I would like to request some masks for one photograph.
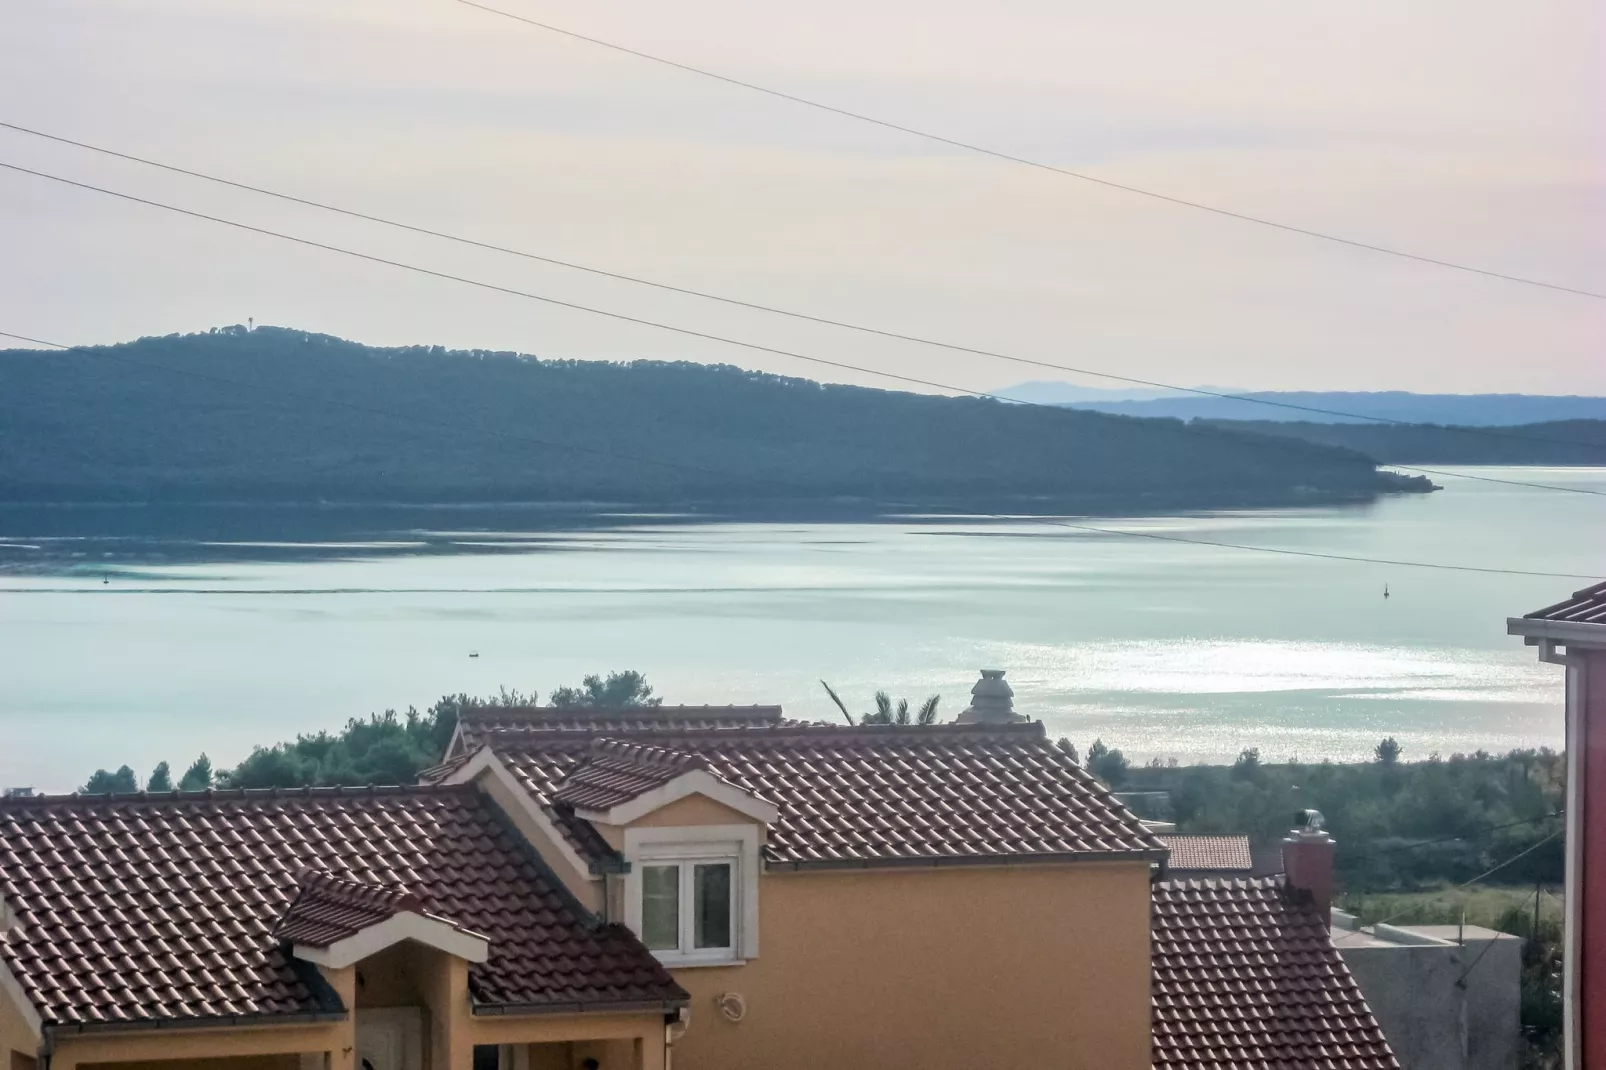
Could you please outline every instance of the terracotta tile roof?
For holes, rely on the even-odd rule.
[[[1526,614],[1524,619],[1531,619],[1573,623],[1606,624],[1606,581],[1575,592],[1571,597],[1555,604]]]
[[[686,772],[696,769],[708,770],[710,763],[704,755],[645,744],[611,739],[593,740],[589,758],[573,770],[555,790],[552,799],[556,803],[578,810],[606,810],[662,786]]]
[[[1170,870],[1191,871],[1252,871],[1254,864],[1248,835],[1194,835],[1160,834],[1160,838],[1170,850],[1169,866]]]
[[[711,771],[737,787],[776,804],[781,812],[768,834],[765,855],[771,865],[848,865],[912,863],[940,860],[1005,861],[1035,858],[1143,853],[1157,860],[1164,847],[1106,789],[1067,758],[1047,738],[1041,725],[847,726],[776,724],[758,727],[705,729],[651,734],[654,744],[707,757]],[[590,754],[592,736],[580,733],[540,732],[505,735],[494,741],[495,752],[538,800],[547,805],[581,855],[590,858],[585,834],[601,839],[566,806],[553,804],[554,792]]]
[[[470,966],[470,987],[477,1006],[597,1007],[684,1000],[685,994],[640,943],[619,925],[597,925],[472,786],[33,798],[0,801],[0,891],[23,922],[0,947],[0,954],[47,1023],[93,1026],[319,1013],[340,1009],[305,965],[288,961],[277,927],[301,890],[297,875],[317,866],[356,881],[388,886],[369,901],[377,909],[410,893],[432,914],[458,922],[489,939],[489,959]]]
[[[325,948],[403,912],[427,913],[419,897],[401,886],[346,879],[315,869],[304,872],[298,882],[297,895],[272,929],[273,937],[285,942]]]
[[[458,732],[461,748],[472,751],[505,733],[544,732],[676,732],[691,729],[746,726],[783,723],[782,708],[776,705],[726,706],[700,705],[663,706],[614,709],[578,707],[479,707],[460,712]]]
[[[1158,1070],[1399,1070],[1399,1065],[1308,896],[1289,892],[1279,878],[1157,882],[1152,891],[1153,1066]]]

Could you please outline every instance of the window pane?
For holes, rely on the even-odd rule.
[[[650,950],[677,950],[680,944],[679,935],[680,901],[678,865],[654,865],[642,867],[643,906],[642,913],[642,940]]]
[[[699,863],[694,866],[694,898],[695,920],[694,929],[695,949],[726,948],[732,946],[731,887],[731,865],[727,863]]]

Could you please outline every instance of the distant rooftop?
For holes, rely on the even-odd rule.
[[[1171,851],[1168,865],[1171,870],[1190,871],[1220,871],[1223,876],[1239,873],[1247,874],[1254,868],[1249,837],[1245,835],[1182,835],[1166,833],[1159,837]]]

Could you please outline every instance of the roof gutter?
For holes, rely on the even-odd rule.
[[[48,1023],[43,1027],[47,1039],[72,1036],[126,1033],[142,1033],[154,1031],[178,1031],[214,1028],[235,1028],[249,1026],[269,1026],[325,1023],[343,1021],[347,1016],[345,1011],[322,1011],[296,1014],[253,1014],[200,1018],[155,1019],[129,1022],[102,1022]]]
[[[601,1013],[652,1012],[673,1013],[689,1005],[690,997],[682,999],[522,1004],[474,1004],[471,1008],[473,1015],[487,1017],[514,1016],[531,1016],[582,1013]]]
[[[844,871],[875,869],[905,869],[1099,862],[1117,862],[1140,861],[1164,864],[1170,853],[1166,848],[1130,851],[1098,851],[995,855],[937,856],[786,861],[766,860],[766,871],[777,872]]]
[[[1565,644],[1601,648],[1606,648],[1606,624],[1594,624],[1585,622],[1548,620],[1541,618],[1517,617],[1507,619],[1507,634],[1524,636],[1533,641],[1544,640]]]

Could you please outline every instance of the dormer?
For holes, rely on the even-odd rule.
[[[556,787],[551,801],[588,822],[629,863],[627,872],[609,878],[608,914],[623,920],[666,966],[679,967],[740,964],[758,954],[758,892],[761,848],[778,812],[776,805],[718,776],[704,755],[620,740],[600,739],[593,743],[589,756]]]
[[[467,929],[452,920],[426,911],[417,897],[400,888],[337,877],[311,869],[300,877],[297,895],[275,926],[274,936],[288,946],[293,957],[332,969],[344,969],[403,942],[412,942],[472,963],[484,963],[488,956],[489,938]]]

